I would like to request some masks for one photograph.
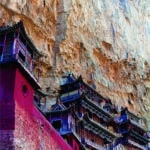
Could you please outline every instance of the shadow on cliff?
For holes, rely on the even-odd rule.
[[[56,27],[55,44],[53,48],[54,55],[53,64],[55,67],[57,63],[57,62],[56,58],[58,53],[59,53],[60,49],[59,46],[62,40],[64,40],[66,35],[67,25],[67,21],[68,13],[65,9],[64,7],[65,3],[65,1],[64,0],[60,0],[58,4],[57,5],[57,16]]]

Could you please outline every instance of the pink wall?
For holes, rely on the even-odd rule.
[[[49,123],[38,110],[34,106],[33,109],[32,114],[30,114],[24,109],[22,109],[18,103],[17,101],[16,105],[15,122],[15,126],[16,128],[14,134],[15,139],[17,139],[19,145],[23,148],[27,150],[29,149],[32,150],[39,150],[41,146],[43,149],[50,150],[72,150],[72,149],[63,139]],[[20,144],[21,142],[21,146]]]
[[[6,68],[1,69],[0,67],[0,149],[9,149],[9,148],[17,150],[23,149],[26,150],[37,150],[41,149],[52,150],[72,150],[72,149],[63,139],[44,117],[37,109],[33,104],[33,100],[34,90],[32,86],[28,82],[20,71],[19,69],[16,69],[12,67],[11,68],[4,69]],[[24,93],[22,89],[23,85],[26,85],[27,89]]]
[[[42,145],[44,149],[53,150],[70,150],[72,149],[63,139],[44,117],[37,109],[33,104],[33,99],[34,91],[32,87],[20,72],[17,68],[16,73],[15,90],[14,94],[15,104],[16,109],[15,110],[15,135],[14,133],[15,138],[23,136],[22,137],[22,141],[25,140],[26,142],[24,146],[30,145],[30,146],[34,147],[33,150],[38,150]],[[22,90],[22,86],[25,84],[28,90],[26,94]],[[18,129],[20,128],[21,130]]]
[[[14,96],[15,102],[19,102],[18,103],[22,109],[24,109],[30,113],[32,112],[33,108],[33,100],[34,92],[33,88],[30,84],[22,74],[19,69],[16,69],[16,73],[15,84]],[[23,86],[26,86],[27,90],[25,93],[23,90]]]

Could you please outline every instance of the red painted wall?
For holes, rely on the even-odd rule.
[[[33,88],[20,71],[19,69],[16,69],[15,84],[14,94],[14,98],[15,102],[19,102],[18,103],[22,109],[24,109],[29,113],[31,113],[33,109],[33,102],[34,90]],[[23,87],[24,86],[26,86],[27,90],[26,88],[26,92],[24,92]]]
[[[14,133],[14,143],[16,144],[15,147],[20,146],[21,149],[29,150],[39,150],[43,148],[43,149],[48,150],[72,150],[72,149],[62,138],[56,131],[49,123],[34,106],[33,109],[32,114],[29,115],[25,109],[22,109],[18,103],[16,103],[15,124],[16,129]],[[21,146],[20,144],[21,142]]]
[[[49,150],[72,150],[72,149],[49,123],[33,104],[33,99],[34,91],[32,87],[25,78],[23,74],[17,69],[8,69],[4,70],[0,69],[0,103],[0,117],[0,149],[13,149],[18,150],[22,149],[27,150],[38,150],[42,149]],[[22,88],[25,84],[27,88],[26,93],[25,91],[24,93]],[[8,119],[5,123],[4,119]],[[6,126],[3,125],[4,122]],[[10,100],[6,100],[6,98],[8,99]],[[10,124],[11,128],[9,126]]]

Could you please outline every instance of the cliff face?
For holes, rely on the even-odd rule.
[[[61,80],[61,76],[65,74],[69,69],[76,76],[81,74],[85,80],[101,94],[106,97],[108,97],[115,103],[128,107],[129,109],[137,114],[146,118],[150,129],[150,105],[149,101],[150,95],[150,61],[149,57],[150,39],[150,5],[149,0],[140,0],[136,1],[126,0],[110,0],[105,1],[101,0],[97,1],[91,0],[87,1],[79,0],[11,0],[2,0],[0,3],[0,18],[1,24],[12,24],[21,20],[23,20],[27,31],[36,46],[43,54],[43,56],[40,61],[41,69],[41,79],[40,79],[43,89],[48,92],[54,91],[58,86]]]

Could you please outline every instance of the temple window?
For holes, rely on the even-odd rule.
[[[21,51],[19,51],[18,55],[19,59],[23,62],[25,62],[25,57]]]
[[[27,97],[28,91],[28,89],[26,85],[23,85],[22,87],[22,91],[25,97],[26,95]]]
[[[63,120],[63,130],[66,130],[64,131],[68,130],[68,120],[69,119],[65,118]]]
[[[62,126],[61,120],[56,120],[52,122],[52,125],[56,130],[60,130]]]

